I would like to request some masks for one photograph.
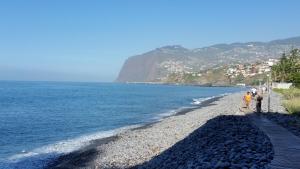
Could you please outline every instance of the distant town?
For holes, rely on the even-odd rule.
[[[251,64],[237,64],[229,65],[229,67],[226,72],[226,75],[232,78],[234,78],[240,75],[241,75],[244,77],[251,77],[262,74],[271,72],[271,67],[280,61],[277,59],[269,59],[266,61],[262,62],[258,62]]]
[[[279,62],[279,59],[272,58],[262,61],[258,61],[254,63],[239,63],[231,64],[216,66],[216,67],[204,70],[187,65],[186,65],[181,61],[174,61],[170,60],[162,62],[159,66],[162,70],[166,72],[165,76],[156,79],[157,81],[164,82],[186,83],[190,83],[197,84],[197,83],[206,84],[212,83],[222,85],[242,85],[246,83],[255,83],[250,80],[246,81],[246,79],[252,79],[258,81],[264,81],[265,76],[271,72],[271,67]],[[224,77],[217,79],[213,77],[219,77],[222,76]],[[219,76],[215,75],[219,73]]]

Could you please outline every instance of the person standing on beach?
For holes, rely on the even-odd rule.
[[[250,109],[250,107],[249,107],[252,97],[249,91],[248,91],[244,97],[245,98],[243,98],[247,109]]]
[[[257,89],[255,88],[253,88],[251,89],[252,97],[255,97],[257,93]]]
[[[263,98],[261,93],[258,93],[256,99],[256,111],[257,113],[261,113],[261,107]]]

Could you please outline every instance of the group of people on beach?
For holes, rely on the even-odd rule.
[[[248,110],[250,110],[250,106],[253,99],[256,103],[256,107],[255,105],[256,108],[255,110],[257,113],[261,113],[262,110],[261,105],[262,107],[263,93],[264,90],[259,90],[259,92],[257,88],[252,88],[251,90],[246,92],[247,93],[243,96],[243,100],[245,104],[245,105],[244,109],[245,108]]]

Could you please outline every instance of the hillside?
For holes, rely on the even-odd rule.
[[[300,37],[295,37],[286,39],[276,40],[268,42],[252,42],[242,43],[222,44],[218,44],[207,47],[192,49],[188,49],[178,45],[161,47],[143,54],[130,57],[126,60],[116,80],[118,82],[164,82],[170,80],[170,77],[175,74],[186,74],[199,72],[220,66],[239,63],[252,63],[266,60],[270,58],[279,58],[284,51],[288,51],[292,48],[300,48]],[[210,83],[208,79],[206,83]]]

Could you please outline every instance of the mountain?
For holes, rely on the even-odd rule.
[[[251,63],[266,60],[270,58],[279,58],[283,52],[288,51],[293,48],[300,48],[300,37],[292,37],[294,38],[283,39],[266,42],[252,42],[242,43],[222,44],[218,44],[207,47],[192,49],[188,49],[181,46],[180,45],[166,46],[159,48],[153,50],[143,54],[130,57],[126,60],[116,80],[118,82],[161,82],[168,76],[175,73],[198,72],[224,65],[239,63]]]

